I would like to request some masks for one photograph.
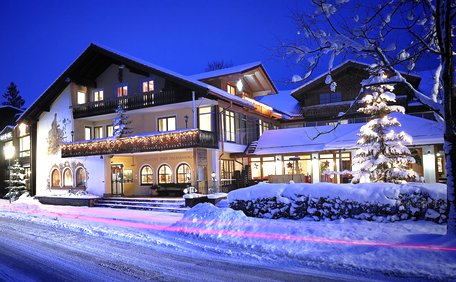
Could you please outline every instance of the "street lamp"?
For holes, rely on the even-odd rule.
[[[6,160],[8,160],[8,164],[9,182],[9,188],[8,186],[9,192],[9,201],[11,204],[11,190],[12,186],[11,169],[11,159],[13,159],[15,154],[15,147],[11,145],[10,145],[3,147],[4,155]]]
[[[216,173],[213,171],[211,174],[212,179],[212,183],[215,189],[212,190],[216,190],[212,192],[218,192],[217,189],[217,184]]]

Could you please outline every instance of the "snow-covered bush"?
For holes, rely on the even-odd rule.
[[[446,186],[441,184],[419,184],[415,183],[399,184],[386,183],[366,184],[333,184],[327,183],[305,184],[271,184],[261,183],[251,187],[233,191],[228,194],[228,200],[231,208],[243,211],[247,216],[263,218],[278,218],[322,220],[326,219],[333,220],[344,218],[349,218],[376,221],[421,220],[431,220],[438,223],[444,223],[447,219]]]

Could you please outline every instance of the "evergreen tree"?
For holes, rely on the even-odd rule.
[[[396,96],[392,92],[395,88],[390,84],[383,84],[385,79],[382,71],[377,76],[372,76],[363,82],[363,87],[365,95],[362,100],[363,105],[358,111],[370,116],[370,121],[360,128],[358,144],[360,147],[356,152],[353,160],[354,176],[353,182],[382,182],[403,183],[409,177],[415,176],[414,172],[406,167],[410,164],[415,162],[410,151],[404,144],[412,141],[410,136],[404,132],[396,133],[393,128],[401,126],[400,122],[395,118],[391,117],[390,113],[395,112],[404,113],[404,107],[389,105],[387,104],[396,101]]]
[[[11,82],[9,86],[7,87],[7,91],[3,94],[3,98],[7,99],[5,100],[7,101],[2,102],[3,105],[8,105],[21,109],[25,102],[20,93],[15,83]]]
[[[9,198],[11,200],[9,201],[14,201],[18,199],[21,195],[27,191],[26,187],[25,170],[21,165],[18,160],[15,160],[13,164],[10,166],[9,170],[10,176],[10,180],[6,180],[7,184],[8,182],[8,187],[9,191],[5,196],[5,198]]]
[[[133,131],[132,129],[127,126],[132,122],[128,120],[128,116],[124,113],[126,112],[120,104],[116,110],[117,115],[113,122],[113,136],[116,138],[120,138],[132,133]]]

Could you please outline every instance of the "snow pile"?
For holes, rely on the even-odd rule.
[[[88,193],[89,192],[82,190],[71,189],[67,190],[46,190],[46,191],[43,196],[50,197],[74,198],[83,198],[90,199],[95,198],[99,198],[101,197]]]
[[[228,201],[231,208],[243,211],[247,216],[265,218],[280,218],[299,219],[304,218],[318,220],[328,219],[332,220],[350,218],[380,221],[417,220],[430,220],[443,224],[447,219],[446,186],[442,184],[435,184],[409,183],[400,185],[389,183],[343,184],[322,183],[310,184],[274,184],[260,183],[251,187],[233,191],[228,194]]]

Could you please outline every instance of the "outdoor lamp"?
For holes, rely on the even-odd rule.
[[[243,84],[241,79],[239,79],[236,84],[237,90],[240,92],[242,92],[243,88]]]
[[[15,147],[10,145],[8,146],[3,147],[4,154],[5,160],[9,160],[13,159],[15,152]]]

